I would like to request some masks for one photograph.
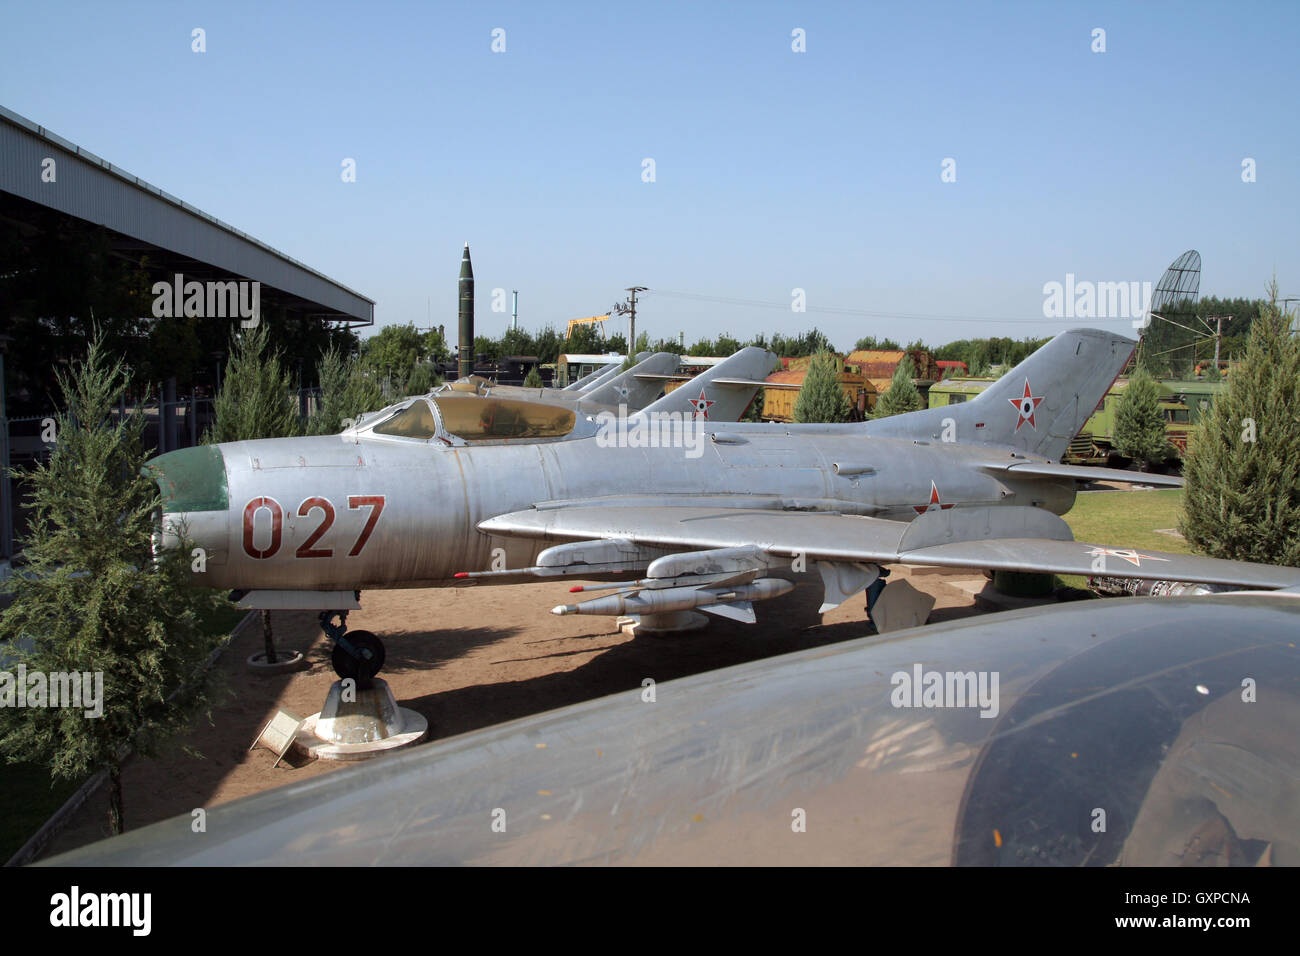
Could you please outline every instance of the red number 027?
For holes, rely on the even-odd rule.
[[[242,540],[244,552],[254,559],[269,559],[279,551],[282,541],[283,510],[275,498],[259,497],[250,500],[243,510],[242,523]],[[298,517],[308,517],[313,510],[320,510],[323,516],[319,525],[296,550],[295,557],[302,558],[333,557],[333,548],[320,548],[314,547],[331,527],[336,517],[334,505],[326,498],[314,496],[304,500],[297,509]],[[381,495],[353,495],[348,497],[348,510],[370,509],[366,521],[347,556],[354,557],[359,555],[372,535],[385,505],[385,497]],[[270,539],[266,548],[258,549],[254,543],[256,517],[260,510],[267,510],[271,517]]]

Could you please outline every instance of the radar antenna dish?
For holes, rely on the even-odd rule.
[[[1192,348],[1194,359],[1196,342],[1215,333],[1196,313],[1195,308],[1199,293],[1201,257],[1197,250],[1187,250],[1174,260],[1161,277],[1154,290],[1148,313],[1141,322],[1134,325],[1141,330],[1141,344],[1149,358],[1156,358],[1184,348]],[[1190,334],[1191,338],[1174,332],[1175,328]],[[1156,319],[1162,326],[1152,326]],[[1194,326],[1199,323],[1203,329]]]

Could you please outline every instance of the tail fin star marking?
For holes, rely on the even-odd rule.
[[[689,400],[694,409],[693,416],[697,415],[701,415],[703,419],[708,420],[708,410],[715,402],[707,399],[705,390],[701,389],[699,399],[693,399]]]
[[[1036,430],[1034,413],[1040,403],[1044,402],[1045,396],[1037,397],[1033,395],[1028,378],[1025,378],[1023,397],[1007,399],[1017,409],[1019,417],[1015,427],[1016,431],[1026,422]]]

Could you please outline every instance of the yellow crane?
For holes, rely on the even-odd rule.
[[[601,315],[568,320],[566,331],[566,338],[571,335],[575,327],[583,325],[602,323],[609,319],[609,314]],[[603,336],[603,327],[601,330]]]

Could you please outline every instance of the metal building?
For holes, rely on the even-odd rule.
[[[282,307],[292,314],[359,326],[372,326],[374,301],[16,114],[0,106],[0,222],[22,229],[41,229],[47,218],[46,210],[108,229],[114,251],[137,259],[145,253],[159,272],[179,272],[196,281],[241,279],[262,282],[262,304]]]

